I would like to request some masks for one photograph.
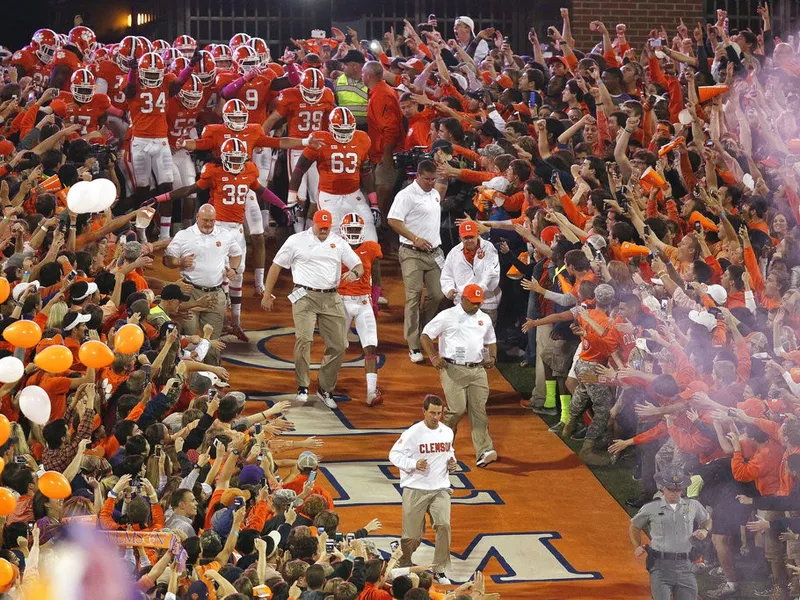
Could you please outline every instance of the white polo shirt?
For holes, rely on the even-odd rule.
[[[192,227],[179,231],[169,244],[165,251],[165,255],[178,259],[190,255],[194,255],[194,267],[189,270],[182,270],[181,275],[184,280],[194,285],[211,288],[222,285],[225,270],[228,263],[228,258],[242,256],[243,251],[236,241],[232,232],[215,225],[213,231],[209,234],[202,233],[196,224]]]
[[[441,219],[440,197],[439,192],[434,189],[427,193],[423,191],[415,180],[396,195],[388,214],[387,218],[401,221],[414,235],[428,241],[434,248],[441,245],[440,229]],[[401,243],[413,245],[413,241],[406,238],[401,235],[399,239]]]
[[[500,279],[500,270],[498,252],[492,243],[479,238],[479,245],[472,262],[468,262],[464,254],[462,241],[448,253],[441,272],[440,281],[442,292],[446,293],[455,288],[457,294],[453,300],[454,304],[459,304],[464,287],[469,284],[474,283],[481,287],[484,292],[483,302],[480,308],[490,310],[498,308],[501,300]]]
[[[336,289],[340,283],[342,263],[351,270],[362,262],[345,240],[335,233],[330,233],[325,241],[320,241],[314,233],[312,228],[290,236],[277,253],[273,262],[283,268],[291,270],[295,285],[318,289]]]
[[[422,333],[432,339],[439,338],[439,355],[459,363],[475,363],[483,361],[483,350],[485,346],[496,343],[496,338],[492,322],[488,315],[479,309],[474,315],[468,315],[460,305],[444,310],[431,320],[424,328]]]

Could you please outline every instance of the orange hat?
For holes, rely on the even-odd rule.
[[[701,225],[704,231],[712,231],[716,232],[719,230],[717,225],[712,221],[697,211],[693,211],[689,218],[689,224],[694,227],[695,222],[699,222]]]
[[[468,284],[464,289],[461,296],[473,303],[482,303],[484,298],[484,293],[482,288],[476,284]]]
[[[236,497],[242,497],[246,500],[249,500],[251,496],[250,492],[248,490],[244,490],[237,488],[229,488],[221,495],[220,502],[225,506],[232,506]]]
[[[459,227],[459,235],[461,238],[468,237],[474,237],[478,235],[478,230],[477,225],[474,221],[468,220],[464,220]]]
[[[62,100],[55,98],[49,105],[52,109],[54,114],[63,119],[66,115],[66,103]]]
[[[556,235],[560,233],[560,229],[556,226],[551,225],[543,229],[540,235],[540,240],[549,245],[552,243]]]
[[[513,264],[506,273],[506,277],[513,280],[518,280],[522,279],[522,274]],[[518,260],[524,264],[530,264],[530,255],[526,250],[518,255]]]
[[[626,260],[636,257],[642,257],[650,254],[650,249],[645,246],[641,246],[630,242],[624,242],[621,246],[621,255]]]
[[[708,385],[701,381],[692,381],[683,392],[679,394],[680,399],[689,400],[692,396],[692,395],[699,392],[708,393],[709,390]]]
[[[504,89],[511,88],[514,86],[513,80],[509,76],[505,74],[500,74],[497,78],[497,82],[500,87]]]
[[[753,397],[741,402],[737,403],[737,408],[745,411],[747,415],[753,418],[765,418],[766,406],[760,399]]]
[[[330,228],[332,225],[332,214],[328,211],[323,209],[318,211],[314,213],[313,219],[313,223],[317,224],[318,226]]]
[[[0,143],[0,157],[9,157],[13,153],[14,153],[16,148],[14,144],[8,140],[2,140]]]

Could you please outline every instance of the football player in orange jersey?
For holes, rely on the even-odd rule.
[[[168,102],[167,117],[169,142],[173,157],[173,185],[179,188],[194,184],[196,180],[196,172],[194,162],[182,143],[195,134],[195,128],[198,116],[202,109],[201,103],[203,96],[203,86],[199,76],[193,73],[191,77],[179,92],[177,97],[170,98]],[[181,208],[181,215],[184,228],[190,228],[193,222],[195,213],[195,196],[189,196],[184,199]]]
[[[292,137],[305,137],[314,132],[328,129],[328,116],[335,106],[336,102],[333,92],[325,86],[325,81],[322,72],[314,68],[304,70],[298,87],[284,90],[279,96],[274,110],[263,124],[264,132],[270,132],[281,118],[285,118],[288,126],[288,135]],[[305,173],[298,189],[297,197],[301,204],[303,216],[298,216],[295,226],[295,231],[302,231],[305,227],[305,216],[309,210],[306,199],[316,204],[318,199],[319,173],[314,163]],[[287,152],[289,172],[293,171],[302,153],[300,150]]]
[[[239,98],[228,100],[223,107],[223,124],[212,124],[205,127],[199,140],[184,140],[184,148],[190,151],[199,150],[210,150],[217,156],[222,143],[227,139],[236,137],[246,143],[249,158],[256,162],[255,157],[268,148],[301,149],[309,144],[309,139],[277,138],[266,136],[262,128],[257,124],[247,122],[248,115],[245,103]],[[261,294],[263,290],[265,254],[264,232],[269,222],[269,211],[266,204],[262,204],[260,210],[256,207],[246,212],[249,236],[253,246],[255,273],[256,294]],[[264,187],[266,183],[259,169],[259,181]],[[248,197],[248,202],[258,202],[254,196]],[[314,141],[314,148],[322,143]]]
[[[283,202],[269,190],[261,185],[258,180],[258,170],[255,164],[248,159],[248,150],[245,142],[236,138],[228,138],[220,146],[220,162],[209,162],[203,167],[200,177],[196,183],[158,196],[154,199],[157,203],[168,202],[194,194],[200,189],[210,190],[210,202],[217,210],[217,225],[233,230],[237,236],[237,240],[244,253],[246,249],[243,224],[245,220],[245,213],[254,210],[258,213],[258,203],[247,203],[247,198],[251,191],[263,197],[264,201],[281,209],[287,222],[291,224],[291,213]],[[242,330],[240,320],[243,275],[245,266],[245,253],[240,264],[230,282],[230,290],[232,313],[232,333],[245,343],[248,339]]]
[[[313,163],[317,164],[320,176],[319,183],[318,208],[330,211],[337,224],[345,214],[353,212],[360,215],[365,223],[365,239],[377,242],[377,226],[382,222],[371,174],[372,166],[368,158],[371,140],[365,132],[356,130],[356,121],[351,111],[344,107],[337,107],[328,115],[329,131],[314,132],[311,137],[324,143],[319,149],[309,145],[304,151],[291,175],[287,203],[290,207],[297,202],[297,192],[303,175]],[[372,275],[373,285],[372,294],[375,307],[381,296],[380,264],[376,261]],[[365,199],[363,189],[367,195]]]
[[[91,62],[91,56],[97,46],[96,37],[93,31],[87,27],[80,25],[71,29],[67,37],[67,43],[56,52],[51,75],[50,86],[69,91],[70,87],[70,78],[73,72]]]
[[[232,71],[218,75],[216,83],[224,100],[238,98],[245,103],[248,113],[248,122],[260,125],[266,120],[269,103],[274,92],[296,85],[300,80],[294,65],[287,66],[288,74],[279,78],[274,71],[262,65],[262,58],[254,48],[246,43],[233,48],[233,67]],[[254,160],[259,168],[262,185],[267,185],[272,159],[272,152],[263,152],[254,156]]]
[[[377,328],[376,317],[372,300],[372,283],[371,274],[373,262],[383,256],[380,245],[374,241],[364,241],[365,220],[357,213],[348,213],[343,217],[340,227],[340,234],[354,250],[363,264],[364,272],[360,278],[355,281],[341,280],[338,291],[342,298],[347,318],[347,328],[354,320],[357,333],[364,353],[366,374],[367,390],[366,405],[373,406],[382,403],[382,395],[377,386]],[[343,274],[348,270],[343,266]]]
[[[75,139],[97,132],[105,118],[106,112],[112,107],[108,95],[96,91],[95,79],[89,69],[77,69],[71,76],[71,92],[60,92],[58,98],[66,104],[66,113],[64,120],[72,124],[80,124],[82,127],[80,131],[72,135],[69,139]],[[98,143],[106,143],[105,137],[98,133],[95,137],[102,138],[94,141]]]
[[[28,75],[32,79],[32,85],[37,95],[47,89],[54,58],[59,46],[59,40],[56,33],[49,29],[40,29],[35,32],[29,45],[14,53],[11,58],[11,65],[17,69],[17,81]]]
[[[152,174],[155,178],[157,191],[162,193],[172,189],[173,179],[173,162],[168,139],[167,108],[168,99],[175,96],[190,78],[195,64],[200,60],[199,53],[193,56],[188,66],[177,75],[165,73],[164,60],[155,52],[147,52],[137,62],[131,58],[125,92],[129,105],[132,135],[130,146],[131,160],[136,188],[136,196],[141,199],[147,197]],[[172,202],[165,202],[159,206],[159,239],[168,239],[171,233]]]

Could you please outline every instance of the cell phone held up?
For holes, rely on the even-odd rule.
[[[317,477],[318,472],[315,468],[308,476],[308,482],[312,484],[313,485],[314,484]]]

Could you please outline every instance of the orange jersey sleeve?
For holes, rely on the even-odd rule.
[[[129,100],[129,108],[132,125],[132,136],[142,138],[168,138],[167,113],[167,107],[169,96],[169,83],[165,80],[159,88],[147,88],[140,85],[135,96]]]
[[[317,151],[317,165],[320,176],[319,190],[324,192],[337,195],[350,194],[358,191],[360,187],[360,174],[362,164],[367,161],[370,148],[370,140],[368,135],[361,131],[356,131],[352,140],[345,144],[337,142],[329,132],[322,132],[316,135],[322,135],[326,145]]]
[[[254,163],[248,161],[240,174],[229,173],[220,165],[213,163],[208,163],[203,167],[200,177],[197,182],[198,187],[210,190],[210,202],[217,212],[217,220],[221,222],[243,223],[244,219],[246,198],[252,187],[258,186],[258,169]]]
[[[365,241],[356,248],[353,249],[360,259],[362,263],[364,270],[362,277],[353,282],[341,282],[338,289],[339,294],[345,296],[355,296],[370,295],[372,286],[371,273],[374,260],[383,257],[381,247],[377,242],[371,241]],[[343,274],[347,272],[348,268],[343,265],[342,270]],[[370,302],[367,298],[366,302]]]

